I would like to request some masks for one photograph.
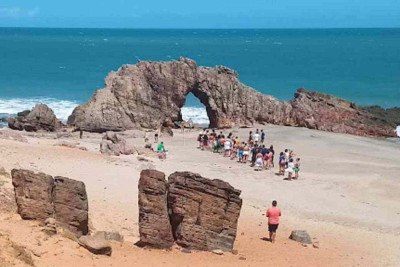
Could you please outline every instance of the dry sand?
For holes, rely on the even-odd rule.
[[[8,239],[25,246],[39,256],[32,256],[36,266],[243,266],[400,266],[400,252],[400,144],[387,141],[297,128],[267,125],[259,127],[267,131],[267,144],[274,144],[277,154],[285,148],[292,148],[302,161],[299,181],[285,181],[274,173],[278,170],[257,172],[247,166],[215,154],[197,149],[197,131],[183,133],[176,131],[175,136],[162,138],[169,152],[167,161],[151,160],[154,166],[168,175],[173,172],[186,170],[199,173],[204,177],[222,179],[242,190],[243,204],[235,247],[239,252],[239,256],[228,253],[220,256],[204,252],[181,253],[176,247],[170,251],[141,249],[132,244],[138,240],[137,184],[140,171],[150,163],[139,162],[136,156],[104,156],[98,152],[101,134],[85,134],[82,140],[78,140],[78,133],[71,137],[57,139],[55,133],[35,136],[26,135],[29,143],[0,139],[0,166],[9,171],[13,168],[23,168],[85,181],[89,199],[91,230],[118,231],[125,236],[126,243],[113,243],[113,255],[109,257],[92,255],[67,238],[59,235],[50,238],[41,233],[36,222],[23,221],[12,211],[0,211],[0,246]],[[268,235],[264,211],[273,199],[277,200],[283,214],[276,244],[261,240]],[[319,244],[320,248],[305,247],[288,239],[290,231],[296,229],[305,229]],[[61,140],[78,142],[89,150],[53,146]],[[139,136],[128,140],[140,146],[144,146],[143,133],[131,132],[128,136]],[[243,141],[247,136],[249,129],[235,129],[234,135],[238,134]],[[12,189],[9,178],[2,178],[5,182],[2,190]],[[0,252],[0,267],[8,254]]]

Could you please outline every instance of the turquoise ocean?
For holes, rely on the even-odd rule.
[[[355,102],[361,105],[379,105],[385,107],[400,106],[400,29],[344,29],[226,30],[147,30],[125,29],[50,29],[28,28],[0,28],[0,116],[7,116],[32,107],[36,102],[44,102],[54,109],[56,115],[65,120],[75,106],[88,100],[95,90],[103,87],[105,77],[110,71],[118,69],[122,64],[133,64],[139,60],[173,60],[182,56],[189,57],[197,61],[199,65],[207,66],[224,65],[237,70],[241,81],[263,93],[272,95],[281,100],[291,100],[296,89],[303,87],[335,95]],[[198,100],[189,95],[184,112],[186,118],[193,117],[195,121],[202,122],[208,119]]]

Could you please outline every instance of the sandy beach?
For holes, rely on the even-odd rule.
[[[0,139],[0,166],[9,171],[14,168],[22,168],[83,181],[86,185],[89,201],[90,231],[118,231],[126,238],[124,243],[113,243],[113,256],[94,256],[69,239],[61,235],[50,237],[41,232],[37,222],[21,220],[11,205],[3,205],[0,223],[0,247],[7,238],[35,252],[33,258],[36,266],[159,266],[351,266],[398,266],[400,259],[400,207],[399,202],[400,144],[385,140],[323,132],[301,128],[268,125],[253,127],[263,129],[267,132],[266,144],[273,144],[277,153],[286,148],[293,149],[302,161],[300,179],[296,181],[284,181],[281,176],[275,175],[277,169],[257,172],[247,165],[241,164],[214,153],[197,149],[196,137],[199,131],[187,131],[183,134],[177,129],[173,137],[161,137],[169,151],[167,160],[163,161],[153,158],[148,162],[139,161],[137,156],[108,156],[100,154],[99,145],[102,135],[85,133],[83,139],[79,139],[79,132],[67,137],[57,137],[56,133],[34,134],[21,133],[27,137],[28,143]],[[221,256],[203,252],[182,253],[177,247],[170,251],[138,248],[132,244],[139,240],[138,225],[138,182],[140,171],[150,165],[168,174],[177,171],[191,171],[212,179],[222,179],[242,191],[243,205],[238,228],[238,235],[235,245],[238,255],[227,253]],[[263,240],[268,235],[265,211],[275,198],[283,213],[276,243],[272,244]],[[307,230],[315,242],[319,242],[319,248],[307,247],[288,239],[291,230]],[[129,131],[122,134],[131,142],[138,146],[144,146],[144,133],[137,131]],[[2,197],[11,195],[12,186],[9,178],[3,177],[4,184],[1,188]],[[56,146],[60,141],[77,142],[88,150]],[[243,139],[247,137],[249,129],[232,129],[233,133]],[[0,251],[0,264],[8,255]]]

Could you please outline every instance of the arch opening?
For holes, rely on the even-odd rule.
[[[194,125],[202,127],[209,127],[210,125],[210,115],[209,117],[207,106],[202,102],[200,98],[195,95],[192,89],[185,97],[185,101],[184,105],[180,108],[181,114],[181,118],[185,121],[187,122],[191,120],[192,121]]]

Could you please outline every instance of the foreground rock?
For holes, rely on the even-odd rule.
[[[219,180],[211,180],[189,172],[177,172],[170,175],[168,179],[169,188],[168,197],[168,205],[171,215],[171,223],[174,235],[178,244],[185,247],[189,247],[194,249],[211,251],[217,249],[225,251],[232,251],[237,232],[237,225],[243,200],[240,197],[241,191],[235,189],[226,182]]]
[[[62,124],[56,117],[52,109],[50,109],[47,105],[43,104],[38,104],[30,111],[26,111],[18,113],[17,117],[8,119],[8,124],[9,128],[20,131],[24,130],[28,132],[35,132],[41,130],[53,132],[61,128]]]
[[[63,177],[54,177],[41,173],[35,173],[29,170],[13,169],[11,172],[18,212],[22,219],[44,221],[49,218],[55,218],[58,224],[78,236],[85,235],[88,233],[88,203],[86,191],[84,183]]]
[[[167,184],[164,173],[154,170],[143,170],[141,173],[139,183],[139,196],[138,200],[139,208],[139,223],[140,245],[161,248],[168,248],[172,246],[174,242],[172,231],[167,208]]]
[[[79,238],[79,244],[83,247],[85,248],[92,253],[98,255],[104,255],[111,256],[112,252],[112,248],[109,242],[100,236],[83,236]]]
[[[170,248],[174,242],[185,248],[209,251],[232,251],[237,232],[237,225],[242,203],[240,196],[240,191],[235,189],[227,183],[220,180],[211,180],[189,172],[176,172],[169,176],[167,185],[163,173],[152,170],[143,170],[139,183],[139,227],[141,244],[159,248]]]
[[[289,235],[289,239],[299,242],[303,244],[312,244],[312,242],[311,238],[307,232],[308,231],[302,230],[294,230],[293,232],[292,230],[290,237]]]
[[[294,101],[282,102],[270,96],[262,94],[240,82],[236,71],[220,66],[212,68],[200,67],[192,60],[185,58],[176,61],[164,62],[140,62],[134,65],[124,65],[118,71],[110,73],[106,79],[104,89],[97,91],[89,102],[76,108],[68,120],[69,125],[92,132],[118,131],[136,128],[148,128],[157,129],[163,126],[174,126],[173,122],[182,120],[181,109],[185,103],[187,94],[192,93],[205,105],[210,122],[210,128],[227,128],[237,126],[250,126],[256,123],[267,123],[296,126],[302,126],[314,129],[360,135],[387,136],[394,136],[394,128],[393,121],[380,117],[366,109],[362,109],[349,102],[322,94],[300,90],[296,93]]]

